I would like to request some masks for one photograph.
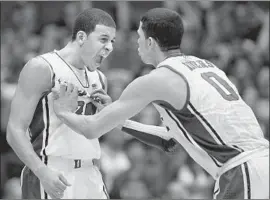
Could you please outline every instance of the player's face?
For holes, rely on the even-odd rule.
[[[81,47],[81,57],[83,61],[90,71],[93,71],[97,69],[101,64],[104,59],[112,52],[113,48],[113,44],[115,40],[116,30],[115,28],[110,27],[103,25],[96,25],[95,30],[91,33],[88,35],[87,39],[85,39],[83,44]]]
[[[141,27],[142,27],[142,22],[140,22],[139,28],[137,32],[139,36],[137,43],[138,41],[138,53],[144,63],[148,64],[152,64],[151,59],[151,48],[149,46],[149,38],[146,38],[144,33]]]

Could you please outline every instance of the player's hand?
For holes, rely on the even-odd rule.
[[[71,185],[66,179],[62,173],[49,169],[51,168],[45,167],[41,167],[43,168],[38,169],[36,173],[46,193],[53,199],[59,199],[63,197],[64,196],[64,192],[68,186],[72,186]]]
[[[162,146],[164,146],[164,151],[168,153],[175,153],[179,151],[181,148],[182,150],[182,148],[181,144],[177,142],[174,138],[172,138],[166,141],[163,141],[166,143]]]
[[[72,84],[70,83],[60,82],[58,88],[56,87],[52,89],[53,96],[54,102],[53,101],[54,106],[54,110],[56,114],[59,114],[63,112],[73,112],[77,109],[78,105],[78,88]]]
[[[92,103],[96,106],[99,111],[103,109],[106,106],[112,103],[112,99],[111,98],[104,90],[100,89],[101,90],[96,90],[91,94],[90,98],[92,99]]]

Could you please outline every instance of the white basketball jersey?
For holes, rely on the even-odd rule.
[[[53,107],[52,93],[48,92],[41,98],[38,104],[32,121],[29,130],[31,141],[37,154],[41,156],[60,156],[73,159],[99,159],[101,154],[100,149],[100,145],[98,139],[94,139],[90,140],[75,132],[61,121],[55,114]],[[85,91],[89,94],[94,90],[104,88],[103,75],[100,71],[90,72],[86,67],[83,71],[84,75],[83,79],[76,73],[76,69],[70,65],[55,51],[39,56],[50,65],[52,76],[52,81],[53,85],[59,84],[58,80],[69,82],[77,86],[80,90]],[[90,101],[90,99],[85,96],[79,96],[77,114],[91,115],[96,113],[96,108]]]
[[[182,145],[194,160],[199,164],[215,178],[219,170],[227,161],[238,156],[261,149],[269,148],[269,142],[265,139],[262,131],[251,109],[241,98],[236,88],[227,77],[224,72],[219,69],[207,60],[203,60],[193,56],[177,56],[168,58],[157,66],[160,67],[167,67],[185,79],[189,87],[188,92],[188,98],[186,104],[182,110],[175,110],[172,106],[165,102],[155,102],[154,105],[160,113],[162,121],[169,131]]]

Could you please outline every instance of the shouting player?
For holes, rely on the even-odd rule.
[[[98,138],[118,125],[123,123],[123,129],[128,129],[131,125],[124,121],[136,114],[152,102],[160,114],[161,119],[167,128],[167,134],[172,136],[185,148],[187,153],[216,180],[213,196],[216,199],[232,199],[269,198],[269,142],[265,139],[262,131],[251,109],[241,98],[236,88],[222,71],[209,61],[192,56],[181,54],[180,45],[184,30],[181,18],[178,13],[164,8],[156,8],[149,11],[142,17],[138,31],[139,38],[138,43],[139,47],[138,51],[144,63],[153,65],[156,69],[149,74],[138,78],[128,85],[118,100],[106,107],[96,115],[90,116],[77,116],[72,112],[76,109],[77,99],[77,87],[61,84],[59,92],[54,92],[60,96],[54,103],[55,112],[59,118],[77,132],[90,139]],[[148,129],[155,133],[155,126]]]
[[[23,170],[21,175],[22,185],[22,198],[46,199],[51,198],[107,198],[105,188],[102,179],[101,174],[96,166],[96,159],[100,159],[100,148],[98,138],[92,140],[88,140],[84,137],[76,133],[58,119],[53,110],[51,89],[61,81],[67,81],[75,85],[87,94],[99,89],[105,89],[104,76],[100,71],[96,70],[113,49],[112,45],[115,39],[116,26],[114,21],[108,13],[98,9],[87,9],[78,15],[75,21],[71,40],[64,48],[58,51],[53,51],[36,57],[30,60],[25,66],[21,72],[15,96],[12,102],[9,122],[7,128],[7,140],[13,149],[26,166]],[[96,108],[86,95],[82,95],[78,100],[79,107],[76,112],[79,115],[89,115],[95,113]]]

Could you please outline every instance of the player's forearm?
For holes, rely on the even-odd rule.
[[[142,124],[134,121],[128,120],[126,120],[121,129],[124,132],[131,135],[146,144],[155,147],[164,151],[168,151],[168,141],[170,137],[168,135],[166,128],[162,127],[155,126]]]
[[[134,121],[130,120],[126,120],[122,125],[122,127],[128,128],[131,129],[148,134],[160,137],[160,138],[167,139],[171,138],[166,128],[161,126],[148,125],[144,124]]]
[[[8,125],[7,130],[7,141],[19,158],[25,165],[29,168],[39,177],[39,169],[46,167],[46,166],[37,155],[34,150],[29,140],[26,136],[26,133],[22,130],[14,128],[14,126]]]
[[[62,112],[57,114],[57,115],[61,120],[61,121],[67,125],[76,132],[84,136],[88,139],[91,139],[98,138],[102,135],[100,131],[101,127],[97,127],[99,126],[93,121],[92,116],[88,115],[86,116],[82,115],[78,115],[74,113],[70,112]]]

